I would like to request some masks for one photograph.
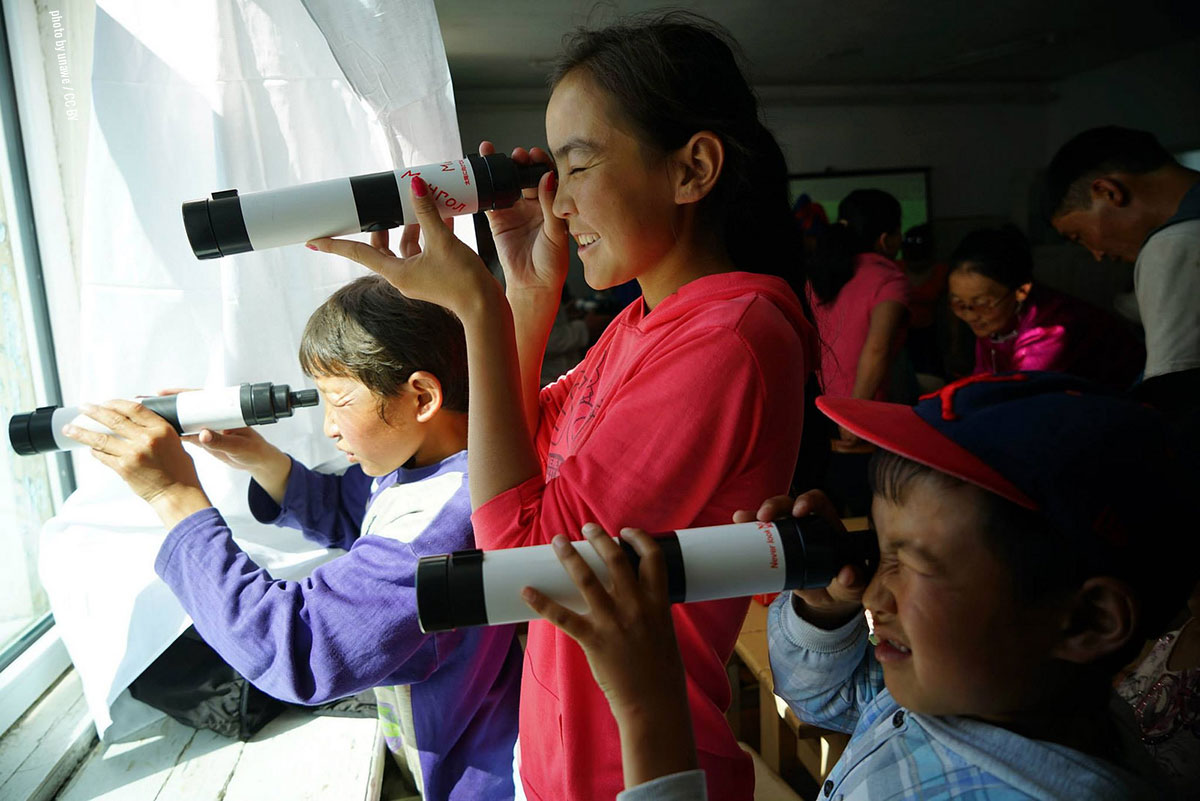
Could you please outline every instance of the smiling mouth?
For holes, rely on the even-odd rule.
[[[579,248],[585,248],[595,243],[601,238],[598,234],[589,233],[587,234],[574,234],[573,236],[576,241]]]
[[[911,650],[907,645],[887,636],[885,631],[883,637],[875,628],[872,620],[870,624],[870,643],[876,646],[876,657],[882,657],[882,661],[890,661],[911,654]]]

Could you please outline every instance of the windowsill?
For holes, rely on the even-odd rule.
[[[379,797],[386,751],[377,718],[346,718],[313,716],[298,710],[288,710],[272,721],[246,743],[205,730],[196,730],[166,717],[142,730],[135,739],[100,745],[93,749],[56,796],[57,801],[84,801],[102,796],[107,801],[128,801],[151,798],[179,801],[260,801],[264,798],[285,798],[290,800],[345,799],[352,801],[376,801]]]
[[[8,801],[46,801],[53,797],[96,741],[96,732],[87,711],[78,674],[70,668],[0,739],[0,797]]]
[[[374,801],[379,798],[387,750],[376,718],[315,717],[296,710],[286,711],[245,743],[204,730],[191,729],[166,717],[140,732],[138,738],[118,743],[99,743],[84,700],[78,674],[70,668],[0,740],[0,797],[6,801],[81,801],[101,796],[110,801],[164,797],[178,801],[254,801],[272,797],[297,800],[330,798]]]

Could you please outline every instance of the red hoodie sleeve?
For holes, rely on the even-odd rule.
[[[707,505],[729,503],[729,508],[707,514],[711,523],[727,522],[738,502],[754,505],[774,488],[761,486],[761,471],[746,471],[751,462],[766,460],[772,432],[762,430],[766,419],[780,420],[778,409],[768,416],[767,403],[800,405],[803,368],[780,343],[766,342],[752,348],[740,330],[717,327],[691,332],[670,346],[659,349],[594,406],[567,406],[567,396],[544,398],[538,443],[547,442],[554,422],[566,407],[577,419],[559,421],[559,426],[577,426],[572,435],[587,440],[558,466],[558,474],[548,481],[539,475],[481,505],[473,515],[477,542],[485,550],[543,544],[560,532],[577,539],[583,522],[596,521],[613,535],[622,526],[636,526],[652,531],[681,527],[701,518]],[[791,397],[767,398],[766,386],[788,389],[798,384]],[[780,354],[768,364],[758,362],[760,353]],[[576,371],[575,381],[591,381],[593,377]],[[593,419],[585,419],[579,411],[595,408]],[[743,474],[754,479],[739,482]]]

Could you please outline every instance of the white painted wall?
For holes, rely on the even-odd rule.
[[[1055,88],[1061,98],[1047,108],[1047,161],[1064,142],[1077,133],[1098,125],[1115,124],[1152,131],[1170,151],[1200,148],[1200,38],[1150,52],[1072,77],[1059,83]]]
[[[842,105],[805,106],[794,103],[765,101],[765,118],[781,143],[792,172],[932,166],[932,192],[937,216],[1007,215],[1012,203],[1012,183],[1015,172],[1035,169],[1045,157],[1045,106],[1026,103]],[[482,138],[492,138],[502,150],[518,145],[544,144],[544,106],[523,100],[505,105],[499,92],[485,98],[473,93],[460,93],[458,111],[464,146],[472,151]]]
[[[768,123],[783,147],[790,169],[795,172],[894,168],[899,167],[931,167],[931,199],[935,218],[1007,215],[1013,203],[1014,179],[1021,175],[1024,182],[1043,157],[1044,107],[1036,104],[995,104],[838,106],[767,105],[765,112]]]

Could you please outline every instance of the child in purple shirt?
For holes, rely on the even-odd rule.
[[[68,430],[151,504],[170,531],[156,560],[156,570],[176,594],[202,636],[229,663],[263,691],[286,701],[314,705],[374,687],[387,743],[426,799],[513,799],[512,756],[516,734],[521,654],[511,626],[424,635],[419,629],[415,593],[415,570],[420,557],[474,547],[466,459],[467,366],[463,330],[458,320],[439,306],[406,298],[374,274],[340,288],[309,318],[300,347],[301,366],[315,381],[325,403],[325,430],[352,464],[343,475],[319,474],[297,463],[249,428],[198,434],[199,444],[228,464],[251,473],[249,504],[257,519],[300,530],[310,540],[349,552],[317,568],[305,581],[276,581],[239,549],[223,519],[204,494],[191,461],[170,425],[138,404],[115,400],[87,412],[121,436],[108,437],[81,430]]]

